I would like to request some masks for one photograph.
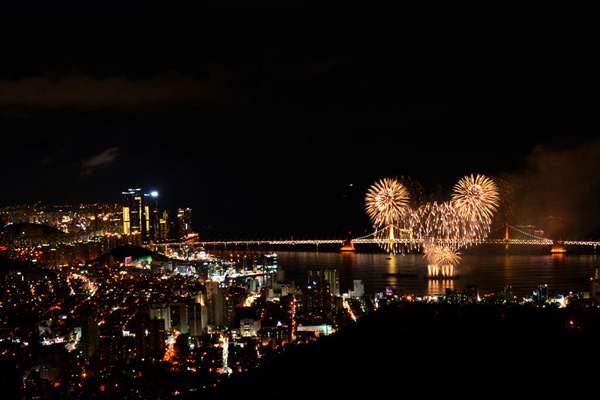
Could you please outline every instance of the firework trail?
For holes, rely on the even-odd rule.
[[[413,236],[421,241],[427,241],[435,243],[443,243],[447,246],[460,246],[462,239],[460,231],[458,214],[451,204],[446,202],[442,203],[432,202],[434,203],[427,203],[412,211],[410,215],[410,220],[409,224],[413,232]]]

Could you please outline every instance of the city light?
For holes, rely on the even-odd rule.
[[[130,380],[143,381],[156,368],[166,374],[180,374],[199,384],[192,388],[176,387],[170,392],[179,394],[216,386],[232,375],[253,369],[290,348],[330,336],[367,315],[395,305],[452,303],[533,304],[538,307],[572,308],[580,299],[577,294],[553,294],[547,286],[540,287],[531,298],[520,298],[507,291],[502,294],[459,293],[457,272],[467,247],[485,243],[545,246],[564,251],[568,245],[598,245],[594,242],[558,242],[541,237],[539,230],[503,225],[504,239],[487,239],[498,202],[492,179],[471,175],[459,183],[451,201],[411,204],[410,190],[402,190],[400,181],[382,180],[368,196],[374,233],[352,239],[305,239],[200,241],[198,234],[187,229],[191,210],[178,208],[174,221],[183,220],[172,239],[160,241],[161,231],[146,229],[154,222],[147,197],[158,197],[157,192],[137,197],[141,190],[125,192],[123,204],[29,209],[18,208],[2,211],[11,221],[4,223],[6,230],[26,219],[70,228],[59,236],[34,235],[29,240],[19,227],[19,236],[1,236],[0,251],[18,260],[26,260],[31,270],[9,270],[2,278],[7,289],[0,290],[0,326],[18,326],[20,322],[14,316],[34,312],[37,336],[28,335],[29,329],[5,329],[0,337],[0,356],[27,358],[37,345],[46,349],[65,348],[64,356],[78,361],[59,372],[37,366],[47,383],[57,390],[72,388],[79,394],[96,389],[106,392],[131,389]],[[366,293],[364,281],[355,279],[353,288],[343,295],[335,288],[339,278],[337,269],[312,270],[300,285],[286,280],[281,267],[282,253],[262,250],[279,246],[311,245],[340,246],[349,241],[355,246],[349,257],[355,257],[360,245],[379,246],[385,250],[384,259],[394,260],[394,271],[384,278],[390,286],[380,293]],[[405,283],[402,272],[396,274],[396,258],[386,253],[402,251],[403,246],[416,252],[418,275],[425,276],[427,295],[398,291],[392,284]],[[33,369],[20,376],[32,388],[35,384]],[[600,288],[598,274],[587,283]],[[520,238],[508,239],[508,231],[518,231]],[[564,323],[572,329],[578,325]]]

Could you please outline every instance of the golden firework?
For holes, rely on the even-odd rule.
[[[494,180],[483,175],[471,175],[462,178],[454,187],[454,191],[452,197],[452,203],[455,208],[463,218],[475,221],[490,222],[499,204],[499,193],[498,188]]]
[[[408,208],[409,200],[408,190],[397,180],[392,178],[384,178],[372,185],[367,192],[365,200],[365,205],[367,213],[376,228],[380,228],[390,225],[397,225]]]

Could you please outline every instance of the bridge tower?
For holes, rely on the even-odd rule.
[[[504,236],[505,244],[505,250],[509,251],[508,250],[509,248],[509,239],[510,241],[509,232],[509,225],[507,221],[505,224],[505,238]]]

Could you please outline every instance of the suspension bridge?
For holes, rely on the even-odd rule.
[[[176,246],[184,244],[206,247],[214,247],[218,246],[233,247],[266,246],[325,245],[340,245],[341,251],[353,251],[356,245],[372,245],[395,244],[410,246],[418,246],[423,244],[423,239],[414,238],[410,229],[398,229],[400,235],[396,237],[378,238],[376,232],[360,237],[345,239],[336,238],[326,239],[296,239],[292,238],[274,239],[215,240],[205,241],[201,240],[195,235],[184,242],[172,243],[161,243],[156,246]],[[492,244],[509,246],[516,245],[551,246],[551,253],[566,253],[566,246],[591,246],[595,249],[600,245],[600,241],[586,240],[555,240],[543,237],[527,231],[521,228],[508,224],[497,229],[504,229],[503,237],[489,237],[484,239],[471,241],[470,244]]]

